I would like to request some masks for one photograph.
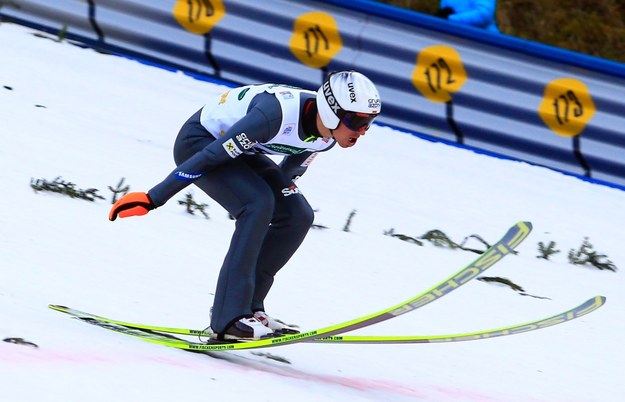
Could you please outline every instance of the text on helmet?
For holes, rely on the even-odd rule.
[[[341,108],[334,96],[331,88],[330,85],[329,81],[326,81],[323,86],[323,92],[325,97],[328,104],[336,115],[338,115],[338,113],[341,109]]]

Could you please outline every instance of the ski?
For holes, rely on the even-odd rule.
[[[171,334],[197,336],[211,336],[212,332],[211,331],[191,329],[158,326],[135,323],[117,320],[74,309],[66,306],[51,304],[47,306],[52,309],[69,315],[81,320],[88,321],[96,321],[108,324],[112,324],[140,330],[151,331],[160,333]]]
[[[589,299],[580,305],[566,311],[547,318],[544,318],[526,323],[498,328],[459,334],[432,335],[384,336],[357,336],[345,335],[316,338],[308,342],[345,343],[420,343],[453,342],[482,339],[516,334],[544,328],[576,319],[598,309],[605,304],[606,298],[602,296],[596,296]],[[211,332],[206,330],[166,327],[126,322],[112,319],[58,305],[49,305],[53,309],[68,314],[85,321],[97,321],[155,333],[176,335],[199,336],[211,337]]]
[[[595,296],[581,304],[564,312],[548,317],[520,324],[507,326],[499,328],[456,334],[432,335],[382,336],[362,336],[340,335],[305,340],[304,342],[317,343],[366,344],[404,344],[427,343],[446,343],[486,339],[523,333],[546,328],[573,320],[593,312],[605,304],[606,300],[605,296]],[[152,342],[175,347],[184,346],[183,349],[193,349],[206,343],[191,342],[170,334],[207,336],[211,333],[200,330],[161,327],[127,323],[59,306],[50,306],[53,308],[71,315],[85,322],[111,330],[144,339]],[[232,344],[222,342],[210,341],[212,345],[227,346]],[[137,325],[141,328],[132,327]],[[159,330],[164,333],[155,332]]]
[[[348,336],[340,335],[314,339],[315,342],[353,344],[388,344],[411,343],[441,343],[456,342],[485,339],[518,334],[545,328],[566,322],[578,318],[598,309],[605,304],[606,298],[603,296],[596,296],[589,299],[580,305],[566,311],[553,316],[517,325],[514,325],[498,328],[458,334],[430,335],[421,336],[417,335],[409,336]]]
[[[314,330],[301,333],[247,342],[227,343],[221,343],[210,342],[206,343],[188,342],[184,340],[146,331],[156,330],[152,328],[140,328],[135,324],[124,325],[122,321],[94,318],[92,314],[84,313],[81,318],[82,312],[59,305],[49,305],[52,309],[72,315],[82,320],[104,328],[134,336],[147,341],[181,349],[211,351],[248,349],[270,347],[309,341],[319,338],[326,338],[375,324],[420,308],[448,294],[473,279],[507,255],[525,239],[531,231],[532,227],[531,222],[519,222],[508,230],[506,234],[497,242],[490,247],[474,261],[445,280],[418,295],[399,304],[378,312],[345,322]]]

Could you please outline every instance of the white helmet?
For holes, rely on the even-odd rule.
[[[355,71],[341,71],[330,74],[318,91],[316,97],[318,112],[324,126],[330,129],[336,129],[342,120],[350,129],[357,130],[364,125],[368,127],[381,110],[381,102],[379,94],[374,84],[364,75]]]

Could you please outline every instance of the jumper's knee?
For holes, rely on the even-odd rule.
[[[292,233],[302,233],[304,234],[309,230],[313,223],[314,217],[314,212],[312,208],[308,203],[305,198],[301,197],[297,202],[292,202],[287,209],[277,216],[275,218],[271,223],[280,226],[284,226],[289,227]]]
[[[298,216],[298,221],[300,222],[300,226],[307,231],[312,226],[314,219],[314,212],[311,206],[306,202],[304,202],[299,206],[297,214]]]

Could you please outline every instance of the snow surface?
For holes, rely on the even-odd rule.
[[[303,246],[278,277],[268,301],[269,313],[307,329],[327,326],[395,305],[438,283],[477,257],[474,253],[426,244],[421,247],[383,234],[390,229],[415,237],[438,228],[458,243],[473,233],[493,243],[515,222],[529,219],[535,228],[516,256],[508,256],[484,275],[507,278],[539,298],[522,296],[507,287],[475,280],[426,308],[362,330],[358,334],[444,334],[500,327],[554,315],[598,294],[608,297],[606,306],[577,320],[543,330],[507,337],[451,344],[379,345],[299,344],[255,351],[226,352],[204,355],[175,350],[90,326],[48,309],[48,303],[61,304],[123,320],[171,326],[205,328],[217,276],[234,225],[223,209],[197,189],[190,188],[196,201],[208,204],[209,219],[188,214],[176,201],[184,198],[184,191],[148,216],[108,222],[111,191],[123,176],[133,191],[147,191],[174,167],[170,150],[180,125],[202,105],[206,95],[224,91],[224,87],[129,60],[34,36],[31,30],[4,22],[0,27],[0,226],[1,274],[0,287],[0,338],[21,337],[39,347],[0,342],[0,400],[9,402],[54,401],[418,401],[541,402],[625,400],[624,366],[625,302],[623,273],[569,264],[566,252],[579,247],[585,237],[618,267],[625,266],[622,229],[625,192],[519,162],[501,160],[376,126],[351,150],[335,149],[319,157],[298,184],[317,212],[315,222],[329,229],[311,231]],[[54,180],[58,175],[82,189],[95,188],[107,199],[91,202],[31,189],[30,179]],[[561,251],[548,261],[538,258],[538,242],[553,241]],[[343,229],[351,212],[355,210],[349,233]],[[271,355],[286,359],[290,364],[272,360]]]

